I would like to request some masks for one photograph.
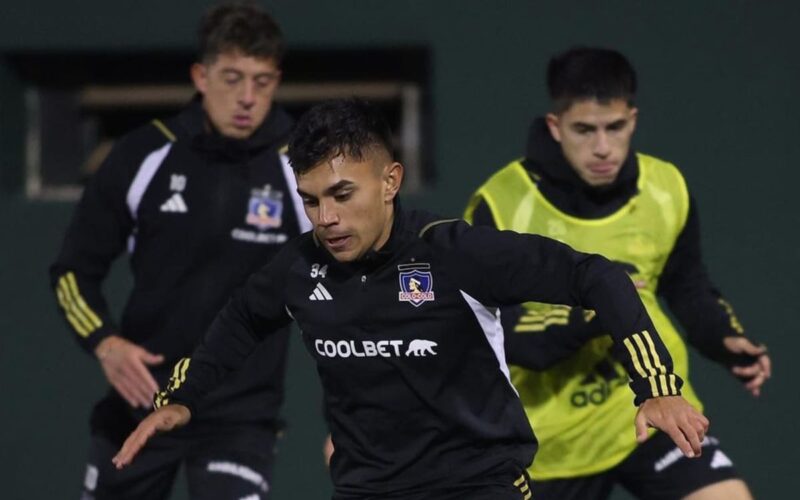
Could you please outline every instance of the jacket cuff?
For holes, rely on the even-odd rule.
[[[656,397],[681,395],[681,389],[683,385],[683,380],[673,372],[644,378],[638,378],[630,382],[629,385],[635,394],[634,404],[637,406],[641,405],[645,400]]]
[[[79,339],[81,346],[87,353],[94,357],[95,355],[95,349],[100,342],[109,336],[117,334],[118,330],[114,325],[106,324],[97,330],[91,333],[88,337]]]

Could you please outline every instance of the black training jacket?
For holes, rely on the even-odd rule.
[[[335,450],[331,470],[337,498],[372,496],[380,498],[423,491],[434,492],[458,485],[479,485],[506,468],[525,469],[531,462],[537,446],[517,394],[510,383],[497,307],[532,300],[584,306],[595,310],[619,345],[645,330],[650,332],[662,365],[651,366],[646,378],[639,374],[628,356],[626,364],[638,402],[652,396],[650,379],[664,373],[679,389],[682,382],[672,374],[671,360],[626,274],[601,256],[578,253],[567,246],[543,237],[470,226],[461,220],[445,220],[419,211],[403,212],[397,203],[391,236],[384,247],[353,263],[337,263],[310,232],[286,246],[268,266],[251,277],[216,318],[205,338],[191,358],[179,362],[168,390],[157,398],[157,406],[178,402],[202,418],[201,399],[225,374],[238,368],[257,344],[294,320],[301,327],[304,343],[317,364]]]
[[[155,121],[122,137],[95,175],[91,178],[75,211],[50,275],[61,312],[80,343],[89,353],[107,335],[118,334],[167,359],[152,370],[159,384],[164,387],[177,360],[190,354],[234,289],[244,283],[246,277],[270,261],[286,241],[309,229],[286,156],[279,153],[293,124],[291,118],[279,108],[274,108],[260,128],[247,141],[230,140],[211,130],[198,97],[179,114],[165,122]],[[205,400],[202,420],[210,421],[263,421],[276,419],[283,395],[284,362],[288,332],[282,330],[271,337],[246,364],[240,375]],[[111,315],[101,288],[112,261],[127,249],[134,283],[119,323]],[[127,407],[113,389],[95,410],[93,427],[130,426],[143,415],[130,412],[127,421],[118,413]]]

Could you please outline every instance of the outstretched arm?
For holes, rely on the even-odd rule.
[[[169,431],[188,422],[191,416],[196,416],[198,403],[230,373],[240,368],[247,358],[264,338],[290,323],[291,319],[286,309],[284,296],[286,279],[293,259],[295,244],[289,244],[275,257],[269,265],[250,277],[244,287],[238,290],[212,323],[202,342],[195,350],[191,358],[182,358],[175,366],[167,388],[156,394],[155,401],[156,411],[143,420],[129,437],[113,461],[119,469],[129,464],[155,433]]]
[[[133,459],[146,444],[149,439],[159,432],[167,432],[187,424],[191,418],[191,414],[188,408],[179,404],[170,404],[157,410],[146,417],[128,437],[119,451],[111,460],[117,469],[121,469],[131,463]]]
[[[688,341],[706,357],[724,366],[740,379],[747,390],[756,397],[760,395],[763,385],[771,376],[771,360],[764,346],[753,342],[747,335],[733,308],[723,297],[711,280],[704,263],[701,249],[700,224],[695,200],[691,198],[687,220],[669,256],[660,279],[657,293],[664,297],[670,308],[686,331]]]
[[[428,237],[433,244],[442,246],[450,263],[457,268],[456,272],[465,291],[487,305],[502,306],[531,301],[579,306],[595,311],[602,326],[613,338],[616,357],[622,361],[631,380],[630,386],[635,394],[634,404],[644,406],[640,411],[647,422],[662,429],[677,438],[679,432],[683,439],[674,439],[687,456],[698,456],[708,422],[679,395],[682,381],[673,371],[671,357],[654,327],[628,275],[617,265],[598,255],[580,253],[563,244],[544,237],[470,226],[460,222],[436,226]],[[661,402],[642,404],[651,398],[669,398]]]
[[[111,315],[102,291],[102,284],[114,259],[123,251],[127,240],[134,230],[135,209],[125,201],[139,162],[144,153],[140,151],[143,145],[124,139],[114,149],[88,183],[72,217],[57,258],[49,270],[51,285],[64,318],[82,348],[96,357],[109,384],[133,407],[150,408],[153,392],[158,389],[149,367],[162,363],[162,355],[153,353],[121,336]]]

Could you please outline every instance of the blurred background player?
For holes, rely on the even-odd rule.
[[[630,150],[637,119],[635,70],[621,53],[595,48],[575,48],[553,58],[546,73],[552,111],[531,124],[525,157],[496,172],[471,198],[465,216],[472,223],[553,237],[581,251],[601,253],[627,270],[674,360],[676,373],[687,381],[682,393],[699,410],[702,406],[688,381],[688,359],[685,344],[657,300],[662,297],[685,329],[688,341],[707,357],[728,367],[756,397],[772,371],[766,349],[749,341],[730,307],[711,282],[703,264],[697,208],[680,173],[673,164]],[[751,493],[714,437],[707,436],[701,460],[685,460],[663,433],[631,434],[628,425],[635,415],[626,390],[627,376],[609,349],[612,343],[589,310],[532,303],[503,311],[506,339],[506,357],[512,365],[512,377],[542,446],[531,469],[537,500],[607,499],[614,484],[620,484],[641,499],[748,499]],[[654,358],[642,355],[638,360],[645,371]]]
[[[110,462],[123,439],[152,408],[154,393],[168,381],[175,361],[189,354],[233,290],[251,273],[266,264],[289,239],[309,229],[286,158],[281,152],[292,126],[292,119],[272,102],[280,80],[284,45],[280,28],[265,11],[247,2],[223,4],[207,12],[201,23],[199,59],[190,69],[197,95],[181,113],[163,122],[156,120],[122,137],[89,183],[75,212],[50,275],[63,314],[83,349],[96,357],[112,389],[95,405],[91,418],[91,442],[82,498],[166,498],[181,463],[185,464],[192,499],[265,498],[269,488],[283,388],[288,331],[284,329],[269,338],[248,361],[241,374],[205,398],[192,427],[155,440],[134,467],[118,472]],[[128,249],[134,284],[119,325],[111,316],[100,287],[114,259]]]

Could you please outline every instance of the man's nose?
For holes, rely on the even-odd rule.
[[[338,222],[338,215],[334,207],[329,202],[321,201],[319,205],[319,220],[321,225],[325,226],[329,226],[334,224]]]
[[[595,140],[593,146],[593,153],[597,156],[601,157],[605,157],[609,155],[611,151],[609,139],[607,133],[604,131],[599,131],[596,135]]]
[[[251,107],[255,101],[255,85],[253,81],[245,80],[243,84],[239,98],[240,103],[247,108]]]

